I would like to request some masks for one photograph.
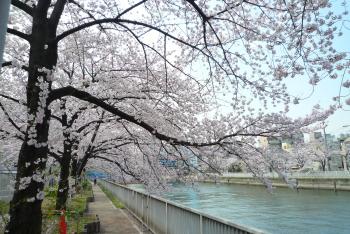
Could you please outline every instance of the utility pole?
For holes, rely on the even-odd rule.
[[[347,166],[348,154],[350,153],[350,149],[349,148],[344,141],[347,139],[345,138],[346,139],[342,139],[344,140],[341,144],[341,150],[343,154],[342,153],[342,158],[343,166],[344,171],[348,171],[348,164]],[[350,127],[350,125],[343,125],[342,127],[344,128],[349,127]]]
[[[326,136],[326,132],[325,130],[327,126],[328,125],[324,122],[322,123],[323,127],[324,140],[325,144],[325,154],[326,158],[327,170],[330,171],[330,167],[329,158],[330,158],[329,153],[327,140]]]
[[[1,70],[1,69],[3,61],[3,54],[4,50],[5,40],[7,29],[7,25],[9,13],[10,5],[10,0],[0,0],[0,72]]]

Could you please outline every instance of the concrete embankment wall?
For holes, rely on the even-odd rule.
[[[321,189],[338,191],[350,191],[350,178],[310,178],[304,177],[306,178],[292,178],[293,182],[297,185],[297,189]],[[256,185],[261,186],[263,185],[259,179],[252,177],[220,177],[215,179],[201,179],[200,182],[219,183],[239,184],[244,185]],[[269,179],[274,187],[289,187],[281,178],[269,178]]]

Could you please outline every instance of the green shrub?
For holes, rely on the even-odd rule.
[[[49,197],[56,198],[57,194],[58,186],[54,186],[52,187],[46,187],[44,190],[45,193],[45,197]]]
[[[82,186],[83,190],[91,190],[91,185],[90,181],[89,181],[86,179],[84,179],[82,183]]]
[[[83,226],[88,223],[95,221],[95,217],[91,215],[84,214],[87,204],[87,198],[92,196],[92,188],[90,183],[83,181],[79,187],[86,188],[82,190],[72,198],[68,199],[67,204],[66,214],[66,218],[68,229],[67,233],[71,233],[75,232],[80,234],[83,229]],[[43,215],[43,230],[47,230],[47,233],[58,233],[58,225],[60,217],[60,212],[55,210],[56,198],[57,190],[57,186],[49,188],[50,187],[45,187],[45,192],[46,196],[44,200],[42,205]]]
[[[9,210],[9,203],[4,201],[1,201],[0,199],[0,214],[7,214]]]
[[[9,210],[9,203],[5,202],[0,200],[0,233],[3,233],[5,228],[5,226],[9,220],[9,218],[7,214],[8,214]]]

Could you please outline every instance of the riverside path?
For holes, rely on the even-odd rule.
[[[132,219],[131,220],[123,209],[116,208],[110,200],[99,187],[98,185],[93,185],[93,190],[95,201],[89,204],[89,213],[98,215],[100,220],[101,228],[101,233],[116,234],[137,234],[142,233]]]

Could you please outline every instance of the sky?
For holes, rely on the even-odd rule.
[[[298,104],[290,104],[290,110],[287,115],[293,118],[304,117],[311,113],[313,107],[318,103],[322,108],[327,109],[330,105],[337,104],[333,101],[333,97],[339,96],[339,89],[341,86],[341,77],[334,79],[326,78],[319,82],[317,86],[313,86],[309,84],[309,78],[305,76],[300,76],[292,79],[284,80],[286,82],[288,89],[290,95],[301,98]],[[350,133],[350,105],[345,105],[345,99],[350,98],[350,90],[343,87],[342,90],[342,95],[347,94],[349,95],[342,100],[343,108],[349,111],[338,109],[326,122],[327,126],[326,129],[326,133],[337,135],[344,133]],[[342,52],[350,52],[350,44],[349,40],[350,36],[350,20],[347,26],[349,29],[342,29],[343,35],[341,38],[337,38],[334,42],[335,49]],[[331,9],[335,11],[335,13],[341,13],[345,10],[341,5],[342,0],[335,0]],[[201,66],[199,64],[195,73],[197,73],[198,77],[205,76],[205,73],[199,74],[201,70]],[[231,96],[226,94],[226,97],[219,97],[226,102],[230,102]],[[267,109],[272,112],[280,110],[280,107],[274,108],[272,106]],[[252,106],[257,109],[261,106],[262,102],[257,102]],[[229,107],[225,108],[221,111],[224,113],[233,110]],[[344,78],[344,81],[350,78],[350,74],[348,72]]]
[[[294,117],[301,117],[306,115],[310,113],[313,106],[317,104],[324,108],[334,103],[331,97],[337,96],[339,91],[340,84],[340,80],[332,80],[329,79],[321,81],[319,85],[315,87],[313,94],[308,98],[304,100],[300,101],[300,103],[296,105],[292,104],[290,108],[289,116]],[[337,134],[349,132],[350,134],[350,111],[347,111],[339,109],[326,121],[327,125],[326,132],[337,135]],[[292,91],[290,92],[298,95],[304,97],[309,95],[312,89],[312,85],[304,84],[308,81],[300,79],[298,82],[288,82],[288,89]],[[350,109],[345,103],[344,108]],[[349,127],[342,127],[346,125],[349,125]]]
[[[341,85],[341,79],[339,76],[338,79],[333,80],[328,78],[328,79],[323,80],[316,86],[314,91],[310,97],[302,101],[297,105],[291,105],[289,115],[292,117],[300,117],[309,113],[313,105],[318,104],[322,107],[326,108],[328,106],[335,103],[332,98],[339,95],[339,89]],[[344,110],[338,110],[326,121],[327,125],[326,132],[337,135],[341,133],[350,133],[350,105],[345,105],[345,99],[350,98],[350,89],[345,89],[342,87],[342,95],[349,95],[342,101]],[[287,82],[287,86],[291,93],[297,96],[308,97],[312,90],[312,86],[308,84],[308,79],[300,79]],[[343,29],[343,36],[335,40],[334,47],[339,51],[350,52],[350,44],[349,40],[350,36],[350,22],[348,24],[349,29]],[[336,11],[345,11],[338,3],[342,1],[334,1],[333,5]],[[350,74],[347,72],[344,78],[344,81],[350,79]],[[342,127],[347,126],[349,127]]]
[[[339,88],[341,84],[340,77],[336,80],[327,79],[322,81],[316,86],[314,91],[310,97],[304,100],[301,100],[299,104],[290,106],[290,111],[288,115],[292,117],[301,117],[309,114],[312,108],[315,104],[319,104],[322,107],[327,108],[329,105],[334,104],[332,97],[337,96],[339,92]],[[334,115],[329,118],[327,122],[328,126],[326,129],[327,133],[335,134],[346,133],[350,133],[350,110],[350,106],[344,104],[344,107],[349,110],[349,111],[341,110],[337,110]],[[287,86],[291,94],[295,96],[302,97],[307,97],[312,91],[312,86],[308,84],[308,79],[305,79],[302,77],[287,81]],[[338,39],[335,44],[336,49],[343,51],[350,51],[350,43],[346,40],[350,38],[350,30],[343,30],[344,35],[342,39]],[[340,6],[341,0],[335,0],[333,5],[336,11],[343,11],[344,9]],[[346,75],[345,79],[349,79],[350,74]],[[350,91],[348,89],[348,94]],[[349,127],[342,127],[347,126]]]

